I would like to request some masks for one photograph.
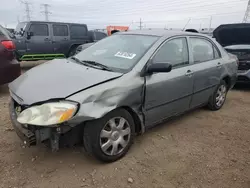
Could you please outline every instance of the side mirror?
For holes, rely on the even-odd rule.
[[[146,72],[145,73],[149,75],[154,73],[163,72],[170,72],[172,69],[172,65],[168,63],[152,63],[154,64],[150,64],[146,69]]]
[[[34,35],[33,32],[27,32],[27,39],[28,39],[32,38],[30,37]]]

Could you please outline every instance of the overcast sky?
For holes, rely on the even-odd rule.
[[[49,10],[52,13],[48,16],[50,21],[85,23],[88,24],[88,28],[104,28],[108,25],[130,25],[130,27],[134,29],[138,28],[140,19],[141,18],[143,27],[150,28],[183,28],[188,23],[187,28],[208,28],[212,15],[212,27],[216,27],[223,23],[231,23],[242,22],[247,6],[249,0],[146,0],[76,0],[26,0],[30,3],[31,15],[31,20],[45,20],[44,15],[40,12],[44,10],[41,5],[43,3],[47,3],[50,5]],[[0,0],[0,24],[9,27],[15,27],[19,19],[21,21],[26,21],[25,5],[19,0]]]

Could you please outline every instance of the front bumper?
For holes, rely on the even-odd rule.
[[[66,126],[54,127],[44,127],[38,126],[26,125],[20,124],[17,120],[17,116],[15,100],[11,99],[9,105],[9,109],[10,117],[12,124],[13,127],[15,131],[24,144],[28,146],[34,145],[38,145],[45,142],[49,143],[53,151],[57,151],[59,148],[60,136],[70,131],[71,127],[64,125]]]

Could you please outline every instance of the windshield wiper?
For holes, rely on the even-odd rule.
[[[79,59],[73,56],[69,58],[71,59],[82,65],[84,65],[90,67],[90,65],[86,63],[85,63]],[[92,66],[91,65],[91,67],[92,67]]]
[[[107,66],[102,64],[95,61],[85,60],[80,61],[91,65],[94,66],[100,67],[102,70],[112,71],[112,72],[114,71]]]
[[[77,63],[82,64],[86,66],[93,67],[98,67],[102,69],[102,70],[111,71],[113,72],[113,70],[106,66],[97,62],[93,61],[85,60],[81,60],[73,56],[69,58],[71,58],[72,59],[77,62]]]

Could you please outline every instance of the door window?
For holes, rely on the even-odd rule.
[[[68,29],[67,25],[59,25],[55,24],[54,26],[53,24],[53,35],[56,36],[68,36]]]
[[[214,50],[214,58],[217,59],[221,58],[220,52],[219,52],[217,48],[213,46]]]
[[[86,26],[82,25],[72,25],[70,29],[70,33],[71,37],[72,38],[76,39],[81,38],[79,39],[84,38],[87,36],[87,31]]]
[[[215,51],[218,49],[215,49],[212,43],[205,39],[199,38],[190,38],[191,48],[191,52],[193,53],[194,63],[197,63],[209,61],[215,59],[219,57],[218,50],[216,55]]]
[[[187,42],[186,38],[175,38],[177,39],[173,39],[165,43],[156,54],[154,58],[154,62],[164,62],[169,63],[171,64],[173,68],[187,65],[189,62],[188,49]]]
[[[46,24],[33,24],[30,26],[30,30],[29,31],[33,33],[33,36],[49,36],[48,25]]]

